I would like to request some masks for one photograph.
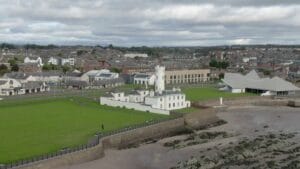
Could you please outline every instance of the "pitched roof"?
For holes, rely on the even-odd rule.
[[[0,80],[0,85],[2,85],[8,82],[6,81],[8,80]]]
[[[251,72],[244,76],[240,74],[236,73],[225,73],[224,79],[222,79],[222,81],[233,88],[239,89],[243,89],[247,88],[264,90],[277,91],[293,91],[300,90],[300,89],[291,83],[283,79],[278,77],[268,78],[260,78],[257,74],[256,72],[251,71]]]
[[[253,69],[254,70],[251,70],[247,75],[246,73],[245,77],[253,79],[260,79],[260,78],[257,72]]]

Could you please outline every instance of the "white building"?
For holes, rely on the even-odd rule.
[[[12,95],[25,94],[25,90],[23,89],[22,88],[22,84],[18,81],[14,79],[5,78],[1,78],[3,79],[0,79],[0,96],[8,96]]]
[[[67,65],[74,66],[75,64],[75,58],[61,58],[61,65]]]
[[[148,54],[142,53],[128,53],[123,56],[126,58],[134,58],[138,57],[143,58],[147,58],[148,56]]]
[[[48,64],[57,65],[59,65],[59,59],[54,57],[50,57],[48,61]]]
[[[41,57],[33,58],[25,57],[24,62],[25,63],[34,63],[38,65],[39,67],[43,66],[42,60]]]
[[[147,74],[139,73],[134,75],[134,79],[133,80],[134,84],[149,85],[154,85],[155,83],[155,75],[153,74]]]
[[[50,57],[48,61],[49,64],[58,65],[62,65],[60,66],[67,65],[74,66],[75,64],[75,58],[60,58]]]
[[[133,109],[143,111],[148,111],[150,112],[169,115],[171,110],[181,109],[183,108],[190,107],[191,104],[189,100],[188,102],[184,93],[182,93],[180,89],[173,88],[172,90],[165,90],[165,82],[164,78],[165,74],[165,67],[157,66],[155,68],[155,91],[151,90],[152,91],[146,90],[136,90],[126,95],[125,92],[111,92],[108,96],[100,97],[100,104],[105,105],[116,107],[124,107],[129,109]]]

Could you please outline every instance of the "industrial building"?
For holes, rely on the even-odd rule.
[[[252,69],[248,74],[244,75],[237,73],[225,73],[224,79],[221,80],[224,82],[225,87],[222,88],[222,90],[226,90],[231,92],[234,93],[243,93],[248,92],[255,93],[263,95],[286,96],[296,95],[300,90],[300,89],[291,83],[283,79],[278,77],[268,78],[260,78],[256,71]]]

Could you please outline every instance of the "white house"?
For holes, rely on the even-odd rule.
[[[184,93],[182,93],[180,89],[173,88],[172,90],[165,90],[165,67],[157,66],[155,68],[155,90],[136,90],[126,95],[125,92],[111,92],[108,96],[100,97],[100,104],[105,105],[116,107],[124,107],[129,109],[133,109],[143,111],[148,111],[150,112],[169,115],[171,110],[181,109],[183,108],[190,107],[191,104],[190,101],[187,101]]]
[[[139,74],[135,74],[133,80],[134,84],[139,84],[146,85],[144,84],[150,85],[154,85],[155,81],[155,75],[153,74],[149,74],[137,73]]]
[[[8,96],[21,94],[25,94],[25,89],[22,88],[22,84],[18,81],[14,79],[6,78],[1,78],[0,81],[0,95],[3,96]]]
[[[39,67],[43,66],[43,63],[41,57],[33,58],[25,57],[24,62],[25,63],[33,63],[38,64]]]
[[[61,58],[61,65],[67,65],[67,64],[71,66],[74,66],[75,64],[75,58]]]

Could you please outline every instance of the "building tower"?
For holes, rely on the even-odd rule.
[[[156,75],[155,84],[155,92],[156,92],[160,94],[162,94],[162,93],[165,89],[165,68],[166,67],[157,65],[155,68],[155,77]]]

